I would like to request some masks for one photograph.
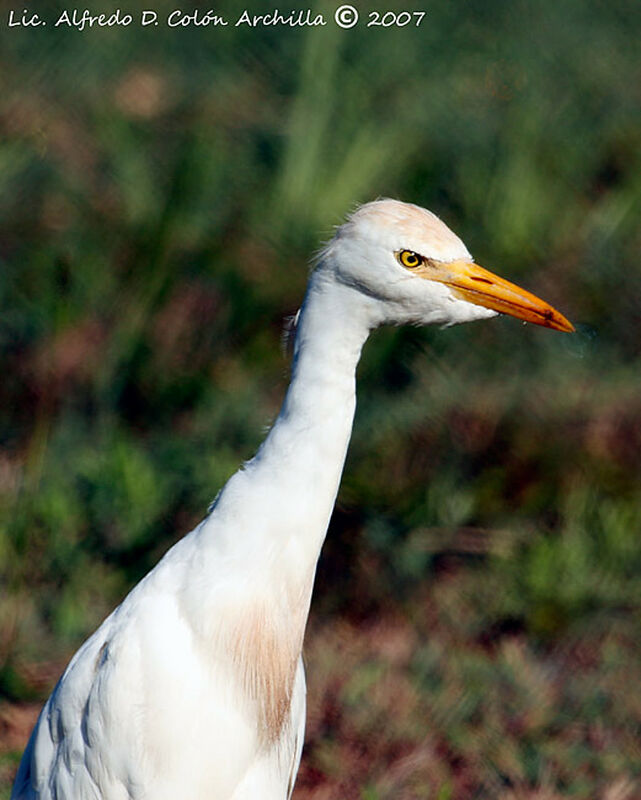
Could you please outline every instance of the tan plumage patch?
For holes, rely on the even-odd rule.
[[[263,744],[269,745],[278,740],[289,715],[295,677],[302,646],[309,605],[309,589],[294,597],[288,598],[285,609],[277,609],[264,603],[258,603],[247,609],[230,635],[230,649],[233,665],[242,689],[247,698],[256,708],[258,716],[259,734]]]

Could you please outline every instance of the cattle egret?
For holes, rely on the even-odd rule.
[[[494,316],[499,312],[560,331],[573,331],[572,325],[550,305],[474,263],[463,242],[429,210],[384,198],[361,206],[341,225],[317,259],[296,324],[292,376],[279,416],[254,458],[229,479],[203,521],[164,556],[76,653],[40,714],[19,768],[11,798],[22,800],[284,800],[291,795],[301,755],[305,720],[305,681],[301,651],[317,562],[337,493],[355,412],[355,369],[369,332],[382,325],[450,325]]]

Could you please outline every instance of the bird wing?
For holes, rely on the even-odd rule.
[[[11,800],[135,800],[143,797],[157,800],[230,798],[253,761],[260,742],[251,708],[240,698],[216,643],[203,641],[191,612],[184,607],[185,585],[194,578],[189,569],[192,547],[188,537],[177,544],[151,573],[142,580],[75,655],[42,711],[20,766]],[[201,609],[203,616],[216,615],[215,603]]]
[[[105,716],[111,713],[111,708],[99,699],[107,671],[107,648],[112,621],[110,617],[76,654],[41,712],[21,762],[11,798],[15,800],[53,800],[71,798],[82,800],[125,799],[134,797],[126,785],[125,776],[118,775],[114,734]],[[95,747],[99,739],[102,746]]]
[[[142,797],[166,800],[189,796],[190,800],[230,800],[258,763],[263,762],[272,777],[273,797],[282,800],[298,766],[304,722],[305,691],[302,664],[297,669],[291,709],[278,739],[267,747],[261,738],[255,706],[245,698],[224,650],[224,642],[212,636],[211,618],[230,619],[229,607],[242,604],[238,596],[231,597],[226,578],[206,580],[214,586],[204,588],[205,575],[213,574],[209,566],[202,568],[202,547],[197,543],[198,528],[172,548],[162,561],[142,580],[76,653],[43,709],[22,760],[11,800],[137,800]],[[228,575],[223,564],[217,574]]]

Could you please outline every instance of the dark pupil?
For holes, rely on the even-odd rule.
[[[411,253],[407,253],[406,257],[406,261],[411,265],[415,265],[418,261],[416,254]]]

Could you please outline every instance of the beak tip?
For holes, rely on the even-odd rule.
[[[553,327],[561,332],[574,333],[576,330],[573,324],[557,311],[557,316],[554,322]]]
[[[542,326],[563,332],[573,333],[576,329],[563,315],[549,304],[526,290],[488,271],[472,261],[460,260],[446,263],[440,271],[428,270],[421,277],[442,282],[451,288],[458,297],[468,302]]]

